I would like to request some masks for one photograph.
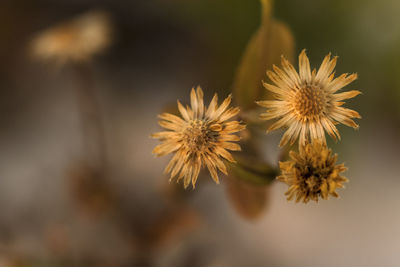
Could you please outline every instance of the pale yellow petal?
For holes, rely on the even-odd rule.
[[[197,89],[198,108],[198,114],[199,118],[203,118],[204,114],[204,99],[203,101],[204,96],[203,92],[200,86],[198,86]]]
[[[199,105],[197,97],[197,95],[194,88],[192,88],[190,96],[191,102],[191,106],[193,113],[194,118],[198,118]]]
[[[241,149],[240,145],[236,144],[237,143],[225,142],[221,142],[220,144],[223,148],[234,151],[240,151]]]
[[[339,101],[347,99],[350,99],[355,97],[362,93],[361,92],[356,90],[352,90],[350,91],[349,91],[337,94],[334,94],[333,97],[335,101]]]
[[[309,60],[306,54],[306,50],[304,49],[303,49],[299,56],[299,70],[300,78],[302,81],[306,81],[306,82],[308,85],[311,81],[311,72]]]
[[[159,115],[159,118],[173,123],[179,124],[183,124],[185,123],[184,120],[183,120],[179,117],[175,115],[168,113],[163,113]]]
[[[214,95],[210,103],[206,112],[206,117],[210,118],[212,113],[214,113],[217,107],[218,98],[217,94],[214,94]]]
[[[187,111],[180,102],[179,99],[177,102],[179,111],[184,119],[187,121],[190,121],[192,119],[189,115]]]
[[[230,94],[217,109],[210,115],[210,119],[216,119],[220,117],[221,115],[227,108],[230,104],[232,97]]]

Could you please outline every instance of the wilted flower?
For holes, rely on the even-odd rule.
[[[227,150],[231,150],[235,151],[240,150],[240,146],[232,141],[239,141],[241,138],[233,134],[246,128],[239,121],[226,121],[240,113],[238,108],[228,108],[231,101],[231,96],[227,97],[219,107],[217,105],[217,94],[215,94],[208,108],[204,107],[202,90],[199,86],[196,92],[193,88],[191,92],[191,107],[184,108],[178,100],[178,108],[181,114],[182,118],[168,113],[164,113],[159,116],[161,120],[159,122],[160,126],[170,131],[159,132],[152,135],[153,138],[160,139],[163,143],[155,147],[153,153],[160,156],[175,152],[175,154],[165,169],[166,173],[171,173],[171,179],[178,175],[178,181],[183,178],[185,189],[192,182],[194,188],[202,166],[206,165],[215,182],[219,183],[217,169],[227,175],[227,169],[221,157],[231,162],[235,162],[232,156]]]
[[[288,200],[296,199],[296,202],[302,201],[306,204],[310,199],[318,202],[318,198],[328,199],[329,194],[335,197],[339,197],[336,191],[336,188],[344,188],[343,183],[349,180],[339,174],[347,169],[344,164],[336,165],[337,154],[333,155],[331,149],[328,149],[325,143],[323,143],[319,140],[313,140],[313,142],[300,146],[299,154],[291,150],[290,154],[291,160],[284,162],[280,162],[280,167],[283,173],[277,179],[289,185],[289,189],[285,194]]]
[[[358,78],[356,74],[344,74],[334,79],[334,69],[337,61],[337,57],[331,58],[330,54],[325,57],[317,73],[315,68],[311,73],[309,60],[304,49],[299,56],[299,74],[289,62],[282,55],[282,64],[283,70],[273,65],[274,72],[267,71],[268,77],[272,80],[275,85],[264,83],[264,87],[273,93],[276,100],[257,101],[258,105],[268,108],[266,113],[261,113],[261,119],[267,120],[280,118],[280,119],[270,126],[267,132],[286,126],[288,128],[281,140],[280,147],[288,143],[293,144],[300,135],[300,144],[305,144],[306,140],[313,139],[319,139],[325,142],[325,130],[334,139],[341,138],[335,124],[341,123],[354,128],[358,128],[358,126],[351,118],[361,118],[357,112],[340,106],[345,103],[341,101],[347,99],[357,96],[361,92],[354,90],[335,94],[336,92]]]
[[[110,43],[111,39],[111,30],[110,19],[106,13],[99,11],[92,11],[71,20],[55,26],[39,34],[32,42],[32,51],[33,55],[42,60],[53,60],[61,64],[65,63],[69,61],[76,62],[88,61],[93,55],[103,51]]]

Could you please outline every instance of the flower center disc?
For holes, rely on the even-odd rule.
[[[206,146],[212,138],[211,130],[209,128],[208,123],[207,123],[202,120],[192,120],[184,132],[184,141],[187,146],[192,150],[196,151],[200,151],[203,150],[204,146]]]
[[[301,166],[297,165],[296,169],[297,167],[298,172],[302,178],[302,180],[300,184],[304,191],[308,191],[311,192],[316,193],[320,192],[320,188],[322,184],[330,175],[332,171],[333,171],[331,167],[327,166],[323,167],[313,167],[312,164],[308,164],[304,166]],[[322,164],[325,165],[327,164]]]
[[[322,90],[317,86],[312,85],[308,85],[302,88],[301,88],[296,92],[294,104],[294,108],[302,120],[311,119],[317,117],[323,113],[325,105],[326,105],[325,96]]]

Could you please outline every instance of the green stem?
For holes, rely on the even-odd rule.
[[[278,170],[269,165],[268,163],[262,162],[253,158],[246,157],[240,157],[236,156],[237,163],[230,163],[229,166],[232,173],[237,179],[257,185],[267,185],[274,181],[278,174]]]

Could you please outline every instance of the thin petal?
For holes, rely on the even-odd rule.
[[[351,119],[346,116],[343,115],[339,113],[334,113],[330,115],[333,119],[343,124],[353,128],[356,129],[358,129],[359,126]]]
[[[331,61],[330,56],[331,58],[331,53],[329,53],[324,59],[321,65],[315,78],[315,81],[318,82],[322,81],[328,78],[329,76],[333,71],[336,65],[337,59],[337,57],[334,57]]]
[[[320,122],[319,120],[317,123],[316,121],[316,125],[317,139],[318,139],[325,143],[326,141],[324,129],[321,123]]]
[[[178,124],[184,124],[184,120],[183,120],[179,117],[175,115],[168,113],[163,113],[159,115],[159,118],[164,120],[172,122]]]
[[[204,158],[205,163],[214,181],[218,184],[219,184],[219,181],[217,173],[215,166],[211,163],[210,159],[206,158]]]
[[[243,130],[247,127],[246,126],[242,124],[238,121],[230,121],[223,124],[224,125],[223,130],[225,134],[238,132]]]
[[[273,82],[279,87],[285,90],[290,90],[291,86],[289,86],[286,82],[282,80],[282,78],[274,72],[273,72],[269,70],[266,73],[269,79]]]
[[[201,166],[201,162],[200,158],[197,158],[197,159],[194,164],[192,180],[192,185],[194,189],[200,172]]]
[[[297,122],[296,122],[292,124],[291,124],[287,131],[283,135],[279,145],[281,147],[287,144],[288,142],[292,137],[296,130],[297,130],[298,126]]]
[[[306,82],[308,85],[311,81],[311,72],[309,60],[306,54],[306,50],[304,49],[303,49],[299,56],[299,68],[300,78],[302,81],[306,81]]]
[[[215,111],[215,112],[211,114],[210,119],[215,119],[219,118],[221,114],[225,111],[230,104],[232,97],[230,94],[223,102]]]
[[[325,118],[321,120],[322,125],[329,135],[336,141],[338,137],[339,141],[340,140],[340,136],[338,131],[337,129],[329,119]]]
[[[275,65],[273,65],[273,69],[278,76],[280,77],[281,81],[285,83],[287,87],[292,88],[293,88],[297,85],[295,83],[285,72]]]
[[[188,157],[189,154],[187,152],[186,156],[183,156],[182,153],[176,153],[179,154],[179,159],[176,164],[172,170],[171,174],[171,178],[169,179],[171,179],[177,175],[182,168],[182,167],[186,161]]]
[[[352,74],[348,76],[346,75],[348,74],[342,74],[342,75],[333,80],[332,82],[327,85],[326,90],[332,93],[333,93],[337,91],[346,86],[352,82],[357,79],[357,74]]]
[[[341,107],[337,107],[335,110],[335,112],[337,112],[341,114],[350,118],[358,118],[360,119],[361,117],[359,113],[353,110],[347,108]]]
[[[237,143],[226,142],[222,142],[220,143],[223,148],[234,151],[240,151],[241,149],[240,145],[236,144]]]
[[[318,139],[318,137],[315,123],[314,122],[310,122],[309,125],[310,134],[311,140]]]
[[[179,137],[179,133],[178,133],[174,131],[162,131],[164,132],[159,132],[151,134],[151,137],[155,139],[159,139],[164,140],[166,139],[177,138]]]
[[[216,153],[221,156],[227,160],[231,162],[236,162],[232,156],[228,151],[223,148],[219,146],[218,145],[215,149],[215,153]]]
[[[239,107],[234,107],[236,108],[231,108],[226,111],[221,115],[220,120],[220,121],[224,121],[228,120],[233,117],[237,115],[238,113],[239,115],[240,109]]]
[[[200,86],[198,86],[197,89],[198,108],[198,114],[199,118],[202,118],[204,114],[204,99],[203,101],[204,96],[203,92]]]
[[[333,94],[333,97],[335,101],[339,101],[347,99],[350,99],[355,97],[362,93],[361,92],[357,90],[352,90],[350,91],[349,91],[337,94]]]
[[[212,160],[216,166],[220,171],[226,175],[228,174],[227,171],[226,167],[222,160],[216,155],[214,154],[210,154],[210,156]]]
[[[189,116],[189,117],[193,119],[194,117],[195,119],[194,114],[194,113],[192,109],[187,105],[186,104],[186,109]]]
[[[280,128],[284,126],[290,121],[294,119],[295,118],[291,115],[286,115],[288,116],[285,116],[271,125],[267,130],[267,134],[268,133],[272,131]]]
[[[307,141],[308,128],[306,124],[303,124],[300,132],[300,139],[299,143],[300,147],[305,145]]]
[[[217,94],[214,94],[213,98],[212,99],[206,112],[206,117],[209,117],[210,119],[211,114],[215,112],[217,106],[218,98]]]
[[[169,130],[180,131],[182,129],[183,125],[181,124],[174,123],[161,120],[158,122],[160,126],[164,128]]]
[[[281,63],[283,68],[288,75],[294,82],[297,86],[300,86],[300,78],[297,72],[291,63],[282,55],[281,58]]]
[[[283,95],[288,91],[287,88],[284,88],[278,87],[274,85],[272,85],[268,83],[263,82],[263,86],[268,90],[274,93],[279,95]]]
[[[186,189],[189,185],[192,179],[193,167],[193,165],[191,164],[189,164],[184,177],[184,188]]]
[[[177,152],[172,158],[166,167],[164,171],[164,173],[169,173],[176,164],[180,159],[181,153]]]
[[[173,142],[175,143],[163,143],[159,145],[158,145],[153,149],[152,153],[157,155],[158,156],[163,156],[170,153],[175,151],[179,149],[180,148],[182,144],[181,143],[177,143]]]
[[[196,93],[194,88],[192,88],[190,96],[191,102],[191,107],[193,111],[194,117],[194,118],[198,118],[199,105]]]
[[[286,101],[270,100],[266,100],[262,101],[256,101],[257,104],[263,107],[270,108],[282,108],[287,105],[287,103]]]
[[[190,121],[192,119],[189,115],[187,111],[180,102],[179,99],[177,102],[179,111],[184,119],[187,121]]]

